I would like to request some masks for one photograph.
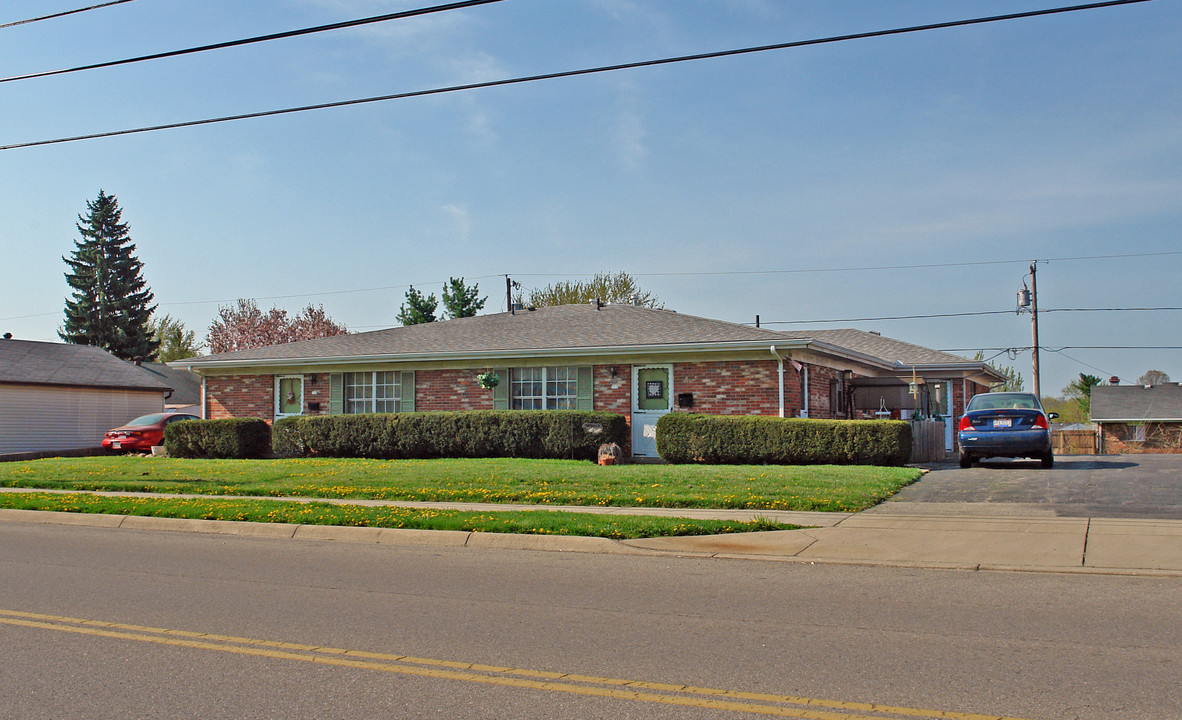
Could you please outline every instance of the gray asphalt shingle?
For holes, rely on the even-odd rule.
[[[169,390],[169,386],[142,368],[116,357],[97,347],[10,339],[0,339],[0,381],[5,383],[136,389]]]

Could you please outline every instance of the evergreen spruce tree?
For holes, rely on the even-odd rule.
[[[65,276],[73,294],[65,303],[65,323],[58,335],[67,342],[100,347],[123,359],[155,357],[159,343],[153,336],[150,320],[156,306],[150,304],[154,297],[142,277],[142,262],[134,255],[136,247],[130,238],[128,225],[121,222],[121,211],[116,198],[101,191],[94,202],[87,201],[87,214],[79,215],[77,227],[81,235],[71,256],[62,258],[70,268]]]
[[[446,315],[450,319],[475,316],[484,306],[487,298],[478,298],[478,283],[468,287],[462,277],[458,279],[453,277],[443,288],[441,298]]]
[[[397,319],[405,326],[435,322],[438,305],[438,300],[433,293],[425,297],[411,285],[406,295],[406,302],[401,306]]]

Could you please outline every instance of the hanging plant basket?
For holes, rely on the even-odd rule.
[[[482,388],[487,389],[492,389],[499,385],[500,379],[496,373],[489,370],[477,375],[477,379]]]

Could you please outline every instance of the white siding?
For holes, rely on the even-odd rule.
[[[0,384],[0,453],[12,453],[99,447],[105,432],[143,414],[163,412],[163,391],[146,391]]]

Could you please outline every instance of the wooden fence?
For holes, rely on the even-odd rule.
[[[1085,430],[1052,430],[1052,438],[1053,452],[1057,454],[1076,455],[1091,455],[1098,454],[1098,434],[1093,430],[1083,429]]]
[[[945,421],[920,421],[911,423],[912,433],[912,454],[910,462],[914,463],[935,462],[943,461],[946,457],[945,442]]]

